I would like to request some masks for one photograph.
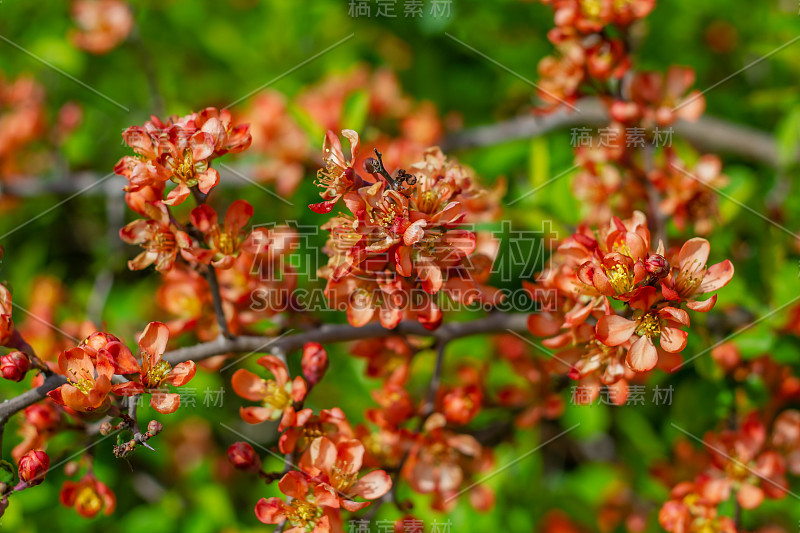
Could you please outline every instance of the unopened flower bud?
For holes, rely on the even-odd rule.
[[[666,258],[658,254],[651,254],[645,262],[645,268],[647,272],[659,279],[666,277],[670,272],[671,268],[669,263]]]
[[[301,359],[302,371],[305,378],[310,386],[316,385],[322,379],[328,367],[329,363],[327,354],[324,348],[318,343],[311,342],[304,345],[303,354]]]
[[[228,449],[227,454],[229,462],[237,469],[246,472],[255,473],[261,470],[261,463],[260,459],[251,446],[244,442],[239,441],[231,445]]]
[[[106,436],[110,434],[113,429],[113,428],[112,424],[108,422],[105,422],[100,425],[99,431],[101,435]]]
[[[26,483],[30,486],[38,485],[43,481],[48,470],[50,462],[49,457],[43,450],[31,450],[24,455],[20,460],[18,466],[18,473],[20,480]]]
[[[156,420],[152,420],[148,423],[147,432],[152,436],[157,435],[162,431],[163,427],[161,423]]]
[[[13,381],[18,382],[22,380],[30,367],[30,361],[27,355],[19,351],[13,351],[0,357],[0,373],[3,378]]]

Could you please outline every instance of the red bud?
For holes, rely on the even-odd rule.
[[[317,384],[323,377],[328,367],[329,363],[328,357],[324,348],[318,343],[311,342],[305,344],[301,360],[302,370],[304,376],[310,386]]]
[[[227,455],[229,461],[236,469],[251,473],[255,473],[261,470],[261,463],[260,459],[253,449],[249,444],[240,441],[233,444],[228,448]]]
[[[22,380],[30,367],[30,362],[27,355],[19,351],[14,351],[0,357],[0,373],[3,378],[13,381],[18,382]]]
[[[659,279],[666,277],[669,273],[671,269],[670,265],[666,258],[658,254],[651,254],[645,262],[645,268],[647,272]]]
[[[24,455],[20,460],[18,466],[18,471],[20,480],[26,483],[30,486],[34,486],[39,484],[44,481],[45,476],[48,470],[50,462],[49,457],[43,450],[31,450]]]

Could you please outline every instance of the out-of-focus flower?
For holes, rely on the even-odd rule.
[[[112,514],[116,507],[116,497],[111,489],[91,474],[87,474],[78,482],[68,480],[64,482],[60,494],[60,502],[67,507],[72,507],[82,516],[86,518],[93,518],[101,512],[106,516]]]
[[[712,502],[719,503],[727,501],[734,492],[737,501],[745,509],[753,509],[761,505],[765,497],[773,499],[781,499],[787,495],[788,483],[785,477],[786,466],[784,458],[775,451],[764,449],[767,442],[766,428],[757,417],[757,412],[745,418],[738,430],[726,430],[718,434],[708,433],[704,439],[710,452],[713,466],[698,482],[700,494]]]
[[[260,471],[261,467],[261,461],[250,444],[243,442],[236,442],[228,448],[227,453],[228,460],[236,469],[251,473],[256,473]]]
[[[314,386],[321,380],[328,368],[329,362],[327,353],[321,344],[312,342],[304,344],[301,362],[303,375],[309,386]]]
[[[701,496],[694,484],[687,482],[678,484],[672,491],[671,499],[662,506],[658,516],[659,522],[664,529],[671,533],[704,533],[708,532],[723,533],[737,533],[737,528],[732,518],[719,514],[716,505],[711,501]]]
[[[127,2],[120,0],[77,0],[73,3],[72,16],[79,29],[71,33],[71,39],[76,46],[94,54],[104,54],[110,51],[127,38],[133,27],[134,21],[130,8]]]

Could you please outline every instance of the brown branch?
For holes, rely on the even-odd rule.
[[[200,361],[220,354],[250,352],[267,352],[271,349],[279,349],[286,353],[301,349],[306,342],[331,343],[406,334],[424,336],[447,340],[480,334],[503,333],[509,330],[520,332],[526,332],[527,314],[492,313],[488,316],[471,321],[446,323],[434,331],[425,330],[418,322],[404,321],[392,330],[387,329],[376,322],[359,328],[348,325],[325,325],[317,329],[277,338],[261,336],[241,336],[231,339],[220,337],[216,340],[164,353],[164,359],[173,365],[189,360]],[[12,415],[45,398],[48,392],[67,382],[66,377],[59,375],[52,375],[47,377],[42,385],[23,393],[0,404],[0,426],[6,423]]]
[[[209,285],[213,303],[213,308],[215,313],[221,336],[231,340],[234,336],[230,331],[224,310],[219,283],[216,273],[216,269],[212,266],[208,264],[206,271],[206,279]]]
[[[463,130],[446,137],[440,145],[445,152],[455,150],[495,145],[505,142],[535,137],[560,129],[581,126],[604,126],[610,121],[605,109],[597,99],[588,98],[578,101],[579,114],[562,108],[544,116],[525,115],[494,124]],[[774,167],[778,165],[778,153],[775,140],[771,135],[756,129],[705,115],[695,122],[677,121],[673,126],[674,133],[684,138],[700,149],[710,152],[732,153],[747,159],[757,161]]]

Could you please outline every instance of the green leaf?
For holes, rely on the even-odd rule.
[[[343,119],[342,124],[344,128],[350,129],[361,132],[366,122],[369,109],[369,95],[367,91],[363,90],[359,90],[349,96],[345,102],[343,112]]]
[[[0,483],[8,484],[12,483],[15,477],[15,469],[13,465],[9,462],[4,460],[0,460]]]
[[[779,123],[776,130],[776,140],[778,155],[778,162],[781,167],[786,167],[797,161],[798,148],[800,150],[800,107],[795,107],[787,113]]]
[[[545,137],[535,137],[530,141],[529,160],[528,164],[529,170],[528,174],[530,183],[533,188],[542,186],[550,177],[550,160],[549,155],[548,142]]]

